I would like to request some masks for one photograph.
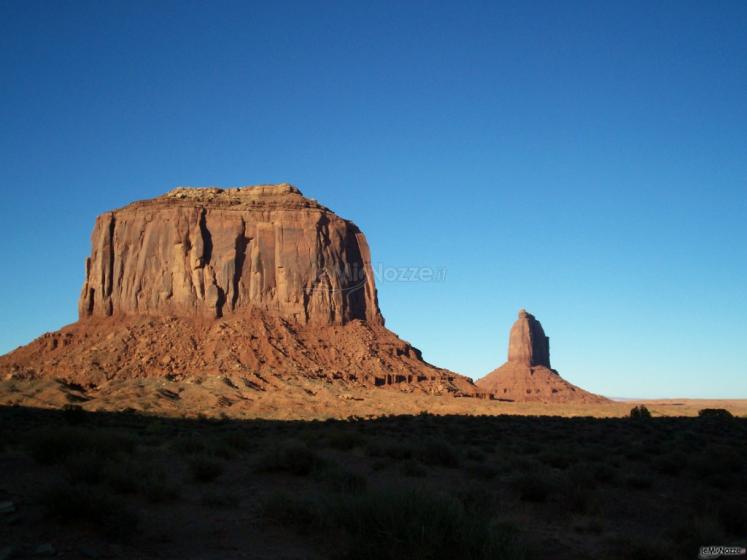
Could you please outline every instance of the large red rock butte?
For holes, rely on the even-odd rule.
[[[305,198],[296,187],[283,184],[238,188],[177,188],[161,197],[131,204],[122,209],[101,215],[96,221],[92,237],[92,254],[86,263],[86,277],[79,303],[80,317],[100,317],[133,315],[222,317],[242,314],[248,309],[259,309],[300,324],[344,324],[359,318],[371,324],[384,324],[377,303],[368,245],[364,236],[354,224],[339,217],[315,201]]]
[[[477,391],[470,379],[424,362],[419,351],[386,329],[378,304],[369,248],[364,235],[357,227],[288,184],[230,188],[176,188],[165,195],[99,215],[92,234],[92,248],[79,301],[79,321],[0,358],[0,374],[20,378],[48,376],[91,388],[113,379],[153,378],[184,379],[213,375],[232,376],[248,386],[270,388],[289,375],[346,383],[436,393],[473,394]]]
[[[609,402],[606,398],[586,391],[564,380],[550,365],[549,341],[540,322],[531,314],[521,309],[516,320],[511,329],[509,338],[508,361],[476,382],[479,389],[487,393],[493,398],[506,401],[527,402],[565,402],[598,403]]]

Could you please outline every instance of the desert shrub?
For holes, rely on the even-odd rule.
[[[625,481],[625,485],[629,488],[639,490],[643,490],[651,488],[653,484],[653,480],[652,477],[642,472],[633,472],[626,477]]]
[[[635,540],[629,537],[612,539],[609,543],[610,549],[608,554],[603,557],[610,560],[674,560],[675,556],[669,544],[658,539],[645,539]]]
[[[357,560],[397,560],[404,558],[437,560],[457,558],[486,559],[521,558],[523,552],[518,544],[515,529],[506,525],[494,525],[489,515],[479,509],[472,510],[456,497],[412,489],[388,489],[383,491],[362,494],[335,501],[330,508],[329,519],[335,526],[343,529],[348,537],[347,554],[341,554],[345,558],[353,558]]]
[[[376,439],[372,439],[366,444],[365,449],[365,454],[369,457],[374,457],[379,458],[385,456],[385,447],[382,441]]]
[[[221,438],[212,438],[206,447],[206,451],[202,455],[214,458],[218,458],[226,460],[233,460],[237,455],[237,450],[231,445]]]
[[[715,519],[711,516],[707,516],[701,514],[688,518],[674,526],[671,536],[677,558],[697,558],[699,547],[708,544],[726,544],[724,532]]]
[[[743,451],[735,446],[731,445],[717,445],[708,449],[708,456],[718,468],[718,472],[725,473],[742,473],[744,462]]]
[[[692,475],[700,479],[702,479],[719,473],[721,469],[719,465],[710,457],[704,454],[700,454],[691,457],[688,463],[688,469]]]
[[[415,455],[413,448],[405,443],[398,441],[387,440],[373,440],[366,443],[365,452],[367,456],[382,458],[386,457],[396,460],[405,460],[409,459]]]
[[[511,480],[511,485],[518,494],[521,500],[530,502],[539,503],[545,502],[554,489],[553,485],[549,481],[545,473],[534,472],[520,474]]]
[[[321,458],[304,444],[300,442],[292,440],[287,440],[269,450],[259,458],[257,465],[258,470],[264,472],[286,472],[298,476],[307,476],[314,470],[319,468],[322,463]]]
[[[626,458],[632,461],[642,461],[647,458],[647,449],[641,444],[636,443],[632,445],[626,450],[625,455]]]
[[[147,436],[160,439],[166,436],[170,436],[172,433],[172,428],[168,424],[161,420],[155,419],[147,423],[143,431],[143,435]]]
[[[588,441],[585,446],[577,447],[574,451],[573,458],[578,461],[591,462],[595,462],[608,455],[610,451],[607,447],[597,442]]]
[[[631,409],[630,414],[630,418],[635,419],[647,419],[651,418],[651,413],[645,405],[638,405]]]
[[[335,491],[340,492],[359,492],[365,489],[367,482],[367,478],[346,468],[335,466],[318,472],[317,478],[326,484]]]
[[[422,478],[427,476],[427,469],[418,461],[414,459],[410,459],[402,463],[401,467],[401,471],[405,476],[418,478]]]
[[[363,444],[365,440],[361,434],[351,431],[336,431],[329,435],[326,441],[327,445],[332,448],[344,451],[350,450]]]
[[[171,447],[180,454],[185,455],[193,455],[205,453],[207,450],[207,446],[204,440],[200,437],[191,435],[181,436],[177,438],[171,443]]]
[[[65,422],[70,425],[79,425],[83,423],[87,420],[87,414],[83,408],[79,405],[71,404],[67,404],[62,407],[62,415]]]
[[[542,449],[540,445],[536,443],[532,442],[525,442],[521,448],[521,453],[528,455],[534,455],[539,453]]]
[[[284,492],[275,492],[261,500],[259,509],[262,517],[266,521],[294,529],[302,534],[312,532],[321,527],[324,520],[324,515],[319,506],[311,500]]]
[[[418,451],[418,457],[424,464],[454,468],[459,466],[459,457],[455,449],[447,441],[436,439],[431,439],[426,441]]]
[[[240,501],[237,495],[233,493],[213,491],[212,492],[208,492],[202,495],[201,504],[208,507],[225,508],[233,508],[238,507]]]
[[[156,468],[152,468],[144,472],[139,484],[139,492],[151,503],[160,503],[171,502],[177,499],[180,493],[179,488],[173,480],[162,470]]]
[[[546,451],[539,455],[539,460],[546,465],[559,469],[567,469],[571,462],[570,454],[557,451]]]
[[[687,455],[677,452],[662,455],[654,460],[652,465],[654,470],[658,473],[670,476],[676,476],[684,469],[687,464]]]
[[[707,408],[699,410],[698,415],[701,418],[729,419],[734,418],[731,412],[725,409],[719,408]]]
[[[385,445],[383,449],[383,455],[392,459],[399,460],[405,460],[411,458],[413,455],[413,449],[409,446],[403,443],[397,442],[392,442]]]
[[[604,527],[600,519],[595,519],[584,518],[579,520],[574,524],[573,528],[575,532],[582,533],[586,533],[596,535],[601,535],[604,531]]]
[[[735,488],[743,484],[744,478],[742,474],[742,461],[740,449],[718,445],[705,448],[690,457],[687,464],[689,472],[699,480],[718,488]]]
[[[564,474],[567,481],[572,484],[588,486],[594,485],[595,475],[595,469],[596,465],[583,463],[577,463],[579,464],[572,465]]]
[[[575,513],[587,513],[597,506],[597,500],[593,485],[577,484],[568,479],[562,487],[560,498],[560,504],[563,510]]]
[[[726,498],[717,505],[716,512],[718,521],[722,529],[727,533],[736,536],[743,536],[747,531],[747,505],[741,500],[734,498]]]
[[[96,530],[110,537],[123,537],[129,535],[137,529],[139,518],[134,512],[126,507],[122,502],[103,492],[86,487],[63,484],[50,488],[41,495],[41,502],[48,515],[64,522],[83,522],[88,524]]]
[[[255,447],[255,445],[247,435],[241,431],[232,430],[220,436],[220,440],[225,447],[244,453],[252,451]]]
[[[733,475],[721,473],[704,478],[704,482],[713,488],[724,491],[728,490],[732,490],[738,486],[743,480]]]
[[[513,472],[530,473],[546,470],[544,466],[538,461],[533,458],[517,457],[511,457],[507,464],[509,471]]]
[[[478,463],[474,463],[466,467],[467,472],[472,476],[485,480],[489,480],[495,478],[499,472],[499,468],[492,464]]]
[[[179,497],[180,489],[173,475],[166,472],[159,464],[155,463],[158,459],[147,455],[118,461],[109,462],[104,465],[101,474],[102,480],[113,491],[118,494],[139,494],[145,497],[150,503],[160,503],[173,501]]]
[[[194,481],[202,483],[210,482],[216,479],[224,473],[224,465],[220,462],[212,458],[206,457],[197,457],[189,463],[190,472]]]
[[[452,490],[451,494],[460,501],[467,512],[472,515],[486,515],[492,517],[495,513],[497,509],[497,499],[495,494],[485,491],[484,485],[473,481],[468,481]]]
[[[64,461],[67,457],[79,449],[76,433],[71,430],[48,429],[50,430],[38,430],[30,434],[27,440],[28,450],[30,454],[38,463],[46,465],[57,464]]]
[[[68,479],[73,482],[82,482],[88,484],[99,484],[102,480],[107,462],[99,455],[89,450],[85,451],[68,456],[65,461],[65,468]]]
[[[560,503],[565,510],[577,513],[587,513],[598,505],[597,495],[595,491],[596,486],[594,469],[591,465],[583,464],[577,464],[570,467],[564,474],[560,487],[561,494]]]
[[[465,455],[467,459],[478,462],[483,462],[486,460],[486,456],[485,452],[478,448],[470,447],[467,451]]]
[[[141,481],[140,471],[143,470],[141,466],[131,461],[119,461],[106,464],[102,471],[102,477],[113,491],[120,494],[135,494],[139,489]]]
[[[36,430],[30,433],[26,441],[28,450],[33,458],[41,464],[49,465],[63,463],[68,456],[77,453],[90,452],[105,457],[110,457],[125,453],[130,453],[134,450],[135,444],[132,438],[117,431],[91,428],[86,429],[78,427],[62,427]]]
[[[606,463],[599,463],[592,468],[593,475],[595,480],[602,483],[614,483],[618,477],[618,473],[617,469]]]

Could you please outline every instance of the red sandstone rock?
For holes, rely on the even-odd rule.
[[[0,358],[0,375],[21,378],[47,376],[88,387],[112,380],[164,377],[171,379],[198,379],[208,376],[234,376],[263,389],[281,389],[287,376],[301,376],[339,383],[444,393],[474,394],[477,390],[470,379],[424,362],[419,351],[386,329],[378,305],[368,245],[358,227],[316,202],[306,198],[293,186],[283,184],[240,188],[178,188],[159,198],[137,202],[98,217],[93,231],[91,256],[86,260],[86,276],[79,303],[79,321]]]
[[[593,394],[571,384],[559,376],[558,372],[550,368],[549,341],[539,321],[532,315],[522,309],[510,332],[509,343],[508,361],[476,382],[479,389],[488,393],[496,399],[514,401],[565,402],[597,403],[608,402],[605,397]]]
[[[536,320],[534,316],[521,309],[519,315],[510,332],[508,358],[509,362],[514,362],[532,366],[544,366],[550,369],[549,348],[549,338],[545,334],[540,322]]]
[[[86,277],[79,303],[79,317],[138,315],[191,317],[197,315],[217,317],[239,314],[248,308],[260,309],[301,324],[342,324],[358,318],[374,324],[384,324],[377,302],[368,244],[359,229],[316,202],[306,198],[294,186],[282,184],[241,188],[178,188],[161,197],[131,204],[121,209],[103,214],[97,219],[92,238],[92,253],[86,264]]]

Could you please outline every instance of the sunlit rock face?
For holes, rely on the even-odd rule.
[[[375,324],[384,324],[378,306],[368,245],[362,232],[351,222],[341,218],[317,202],[304,197],[298,189],[287,184],[233,188],[177,188],[160,197],[134,203],[98,217],[92,236],[92,252],[86,263],[86,276],[79,302],[79,317],[131,315],[190,316],[197,315],[219,317],[245,313],[248,309],[259,309],[301,324],[335,325],[358,319]]]

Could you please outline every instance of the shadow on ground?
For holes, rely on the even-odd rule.
[[[699,545],[744,545],[747,538],[747,478],[743,461],[747,453],[747,420],[716,413],[698,418],[575,418],[503,416],[393,416],[370,420],[291,421],[179,419],[135,414],[5,407],[0,412],[0,558],[47,554],[62,558],[258,558],[441,559],[600,558],[605,559],[696,558]]]

